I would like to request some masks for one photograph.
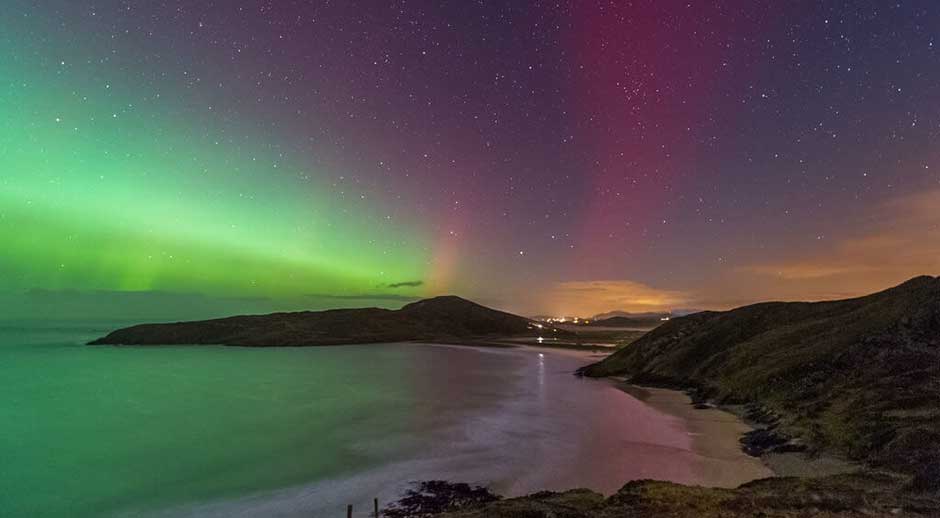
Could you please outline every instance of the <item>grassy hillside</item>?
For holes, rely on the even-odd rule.
[[[685,486],[668,482],[638,481],[627,483],[621,490],[607,498],[585,489],[572,490],[561,493],[545,492],[473,506],[440,514],[441,518],[748,518],[809,518],[917,517],[938,516],[937,500],[927,495],[916,495],[903,490],[896,479],[886,475],[844,475],[817,479],[774,478],[755,481],[734,489],[721,489]]]
[[[580,371],[587,376],[625,375],[634,382],[695,388],[699,397],[726,403],[753,403],[761,406],[754,414],[770,424],[775,433],[804,441],[814,448],[827,449],[876,465],[918,474],[918,484],[940,485],[940,322],[940,278],[919,277],[894,288],[858,299],[813,303],[762,303],[725,312],[706,312],[673,319],[603,361]]]

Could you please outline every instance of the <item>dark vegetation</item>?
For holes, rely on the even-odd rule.
[[[90,344],[157,345],[206,345],[265,346],[305,346],[370,343],[421,340],[449,341],[532,334],[533,323],[527,319],[485,307],[455,296],[444,296],[415,302],[397,310],[373,308],[284,313],[232,317],[212,320],[158,324],[143,324],[117,330]],[[559,335],[569,334],[558,330]]]
[[[484,504],[478,504],[438,515],[447,518],[770,518],[853,518],[887,516],[935,517],[938,510],[935,500],[929,496],[910,493],[903,488],[904,481],[892,475],[856,474],[811,479],[791,478],[774,478],[755,481],[733,489],[721,489],[685,486],[668,482],[643,480],[628,483],[616,493],[608,497],[583,489],[560,492],[543,492],[519,498],[503,499]],[[396,518],[404,518],[410,515],[396,515]]]

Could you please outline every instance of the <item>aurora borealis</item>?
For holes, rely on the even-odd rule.
[[[219,298],[274,301],[272,307],[299,307],[312,295],[336,304],[455,293],[521,313],[723,307],[774,298],[814,299],[863,294],[919,274],[940,274],[940,147],[940,63],[935,46],[940,8],[931,1],[781,3],[758,1],[690,2],[117,2],[7,0],[0,16],[0,235],[0,293],[177,293]]]

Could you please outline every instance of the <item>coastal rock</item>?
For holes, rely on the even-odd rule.
[[[456,483],[440,480],[416,482],[415,487],[409,490],[396,502],[381,513],[387,518],[420,518],[455,511],[478,508],[487,503],[501,499],[485,487],[471,485],[464,483]]]
[[[940,493],[940,458],[925,462],[916,472],[911,484],[911,488],[915,491]]]
[[[740,440],[744,452],[752,456],[758,457],[766,452],[773,451],[789,443],[789,438],[777,433],[770,429],[757,429],[746,433]]]

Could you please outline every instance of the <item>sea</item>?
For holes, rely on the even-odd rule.
[[[504,496],[584,486],[610,495],[629,480],[647,478],[701,484],[706,460],[694,451],[692,438],[683,420],[656,410],[607,381],[577,378],[572,372],[599,356],[529,348],[491,348],[408,343],[299,348],[249,348],[214,346],[113,347],[83,345],[126,322],[7,322],[0,322],[0,515],[7,518],[78,517],[281,517],[344,516],[348,504],[354,505],[354,516],[369,516],[374,497],[387,506],[418,480],[439,479],[485,485]]]

